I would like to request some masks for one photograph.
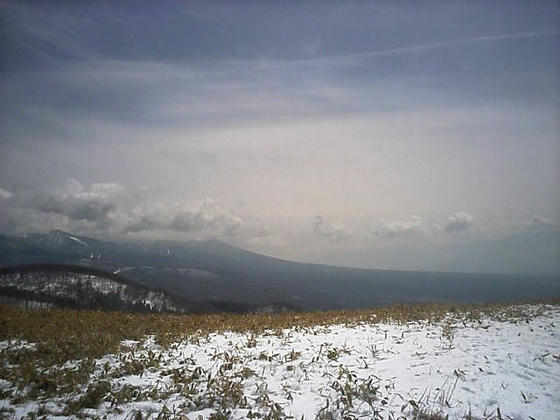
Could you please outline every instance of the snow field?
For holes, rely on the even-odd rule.
[[[433,418],[463,418],[560,419],[560,307],[547,305],[519,305],[520,317],[498,320],[494,316],[471,319],[464,315],[451,313],[441,322],[420,321],[401,323],[362,322],[352,325],[336,325],[286,329],[258,334],[225,332],[193,337],[165,348],[158,347],[150,337],[142,343],[127,341],[121,354],[106,356],[97,360],[89,391],[97,384],[103,384],[103,396],[98,407],[80,409],[79,415],[126,419],[140,411],[144,416],[194,419],[227,418],[362,419]],[[43,405],[50,418],[62,417],[64,401],[52,399],[15,405],[6,400],[0,402],[4,410],[12,409],[16,419]],[[0,388],[8,387],[7,381],[1,381]]]

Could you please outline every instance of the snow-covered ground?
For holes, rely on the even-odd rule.
[[[229,418],[235,419],[256,418],[332,419],[353,418],[371,419],[424,418],[419,414],[438,414],[455,418],[560,419],[560,310],[559,306],[525,305],[519,308],[533,316],[499,320],[488,317],[470,319],[451,314],[445,320],[435,323],[420,321],[403,324],[364,322],[349,326],[341,325],[307,328],[295,328],[255,335],[228,332],[199,337],[161,349],[150,338],[143,343],[127,342],[128,350],[118,355],[109,355],[97,361],[95,378],[109,381],[113,397],[120,390],[137,396],[112,407],[110,396],[96,409],[86,409],[81,413],[125,419],[139,411],[155,418],[160,413],[190,419]],[[37,401],[11,406],[5,399],[0,406],[14,409],[16,418],[36,408],[41,402]],[[139,359],[146,368],[139,374],[130,374],[130,362]],[[54,400],[45,405],[54,413],[63,402]],[[6,381],[0,381],[1,389],[10,386]]]

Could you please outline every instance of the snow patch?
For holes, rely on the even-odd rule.
[[[73,236],[69,236],[69,240],[70,239],[77,242],[78,243],[86,247],[90,246],[89,245],[83,241]]]

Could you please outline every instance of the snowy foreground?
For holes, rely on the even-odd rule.
[[[532,316],[498,320],[488,317],[470,319],[452,314],[445,320],[435,323],[426,321],[410,322],[402,325],[364,321],[351,326],[337,325],[322,327],[289,329],[257,335],[230,333],[216,333],[196,338],[161,349],[149,338],[144,343],[126,342],[127,349],[119,355],[109,355],[96,361],[95,377],[109,381],[114,398],[104,398],[98,408],[83,408],[81,415],[131,419],[141,412],[144,418],[167,414],[170,418],[199,419],[220,418],[288,418],[301,419],[384,418],[465,418],[560,419],[560,307],[544,305],[524,305],[519,308]],[[15,410],[13,417],[17,418],[45,403],[51,413],[55,413],[61,401],[34,401],[12,406],[6,399],[0,405]],[[136,360],[148,367],[140,374],[110,375],[129,367]],[[132,393],[137,401],[117,404],[114,390]]]

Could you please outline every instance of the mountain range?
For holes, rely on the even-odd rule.
[[[24,236],[0,236],[0,265],[4,267],[42,263],[59,264],[86,267],[112,274],[145,288],[163,290],[176,297],[195,304],[212,304],[214,308],[226,310],[242,310],[246,308],[277,307],[306,310],[321,310],[364,307],[401,302],[451,301],[456,302],[487,302],[525,300],[560,295],[560,279],[553,275],[458,273],[361,269],[286,261],[250,252],[217,240],[176,242],[165,241],[109,242],[55,230],[44,234],[28,234]]]

